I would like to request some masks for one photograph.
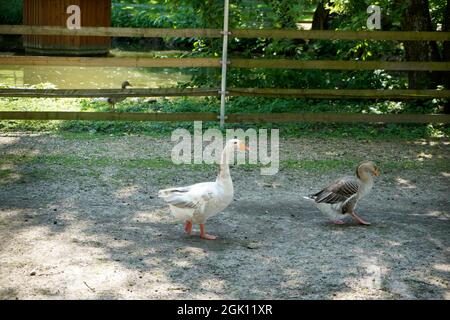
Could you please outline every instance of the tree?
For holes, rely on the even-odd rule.
[[[280,28],[287,29],[296,29],[296,18],[297,14],[293,8],[293,2],[290,0],[266,0],[266,2],[272,9],[276,17],[276,23]]]
[[[431,18],[428,0],[410,0],[405,3],[402,1],[405,7],[401,22],[401,29],[404,31],[434,31],[432,27]],[[405,57],[407,61],[437,61],[441,59],[437,48],[436,42],[428,41],[404,41],[405,53]],[[431,72],[415,71],[408,72],[408,87],[411,89],[424,89],[431,88],[436,82],[436,77],[433,78]]]
[[[326,8],[326,4],[329,4],[329,1],[320,1],[317,5],[316,9],[314,12],[312,25],[312,29],[315,30],[327,30],[328,28],[328,20],[330,12],[330,10]]]
[[[450,0],[447,0],[447,4],[444,13],[443,26],[442,31],[446,32],[450,32]],[[443,45],[443,60],[446,61],[450,61],[450,41],[446,41]],[[446,72],[444,75],[445,87],[446,89],[450,90],[450,72]],[[447,99],[447,102],[444,107],[444,112],[448,114],[450,114],[450,99]]]

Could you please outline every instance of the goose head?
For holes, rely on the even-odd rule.
[[[225,146],[224,151],[228,152],[232,152],[235,150],[244,151],[249,149],[245,144],[244,142],[238,139],[231,139],[227,141]]]
[[[380,171],[377,165],[374,163],[370,161],[365,161],[358,165],[358,166],[356,170],[356,174],[358,178],[362,179],[365,177],[375,176],[379,176],[380,175]]]
[[[226,142],[226,143],[221,156],[221,165],[225,164],[229,164],[233,156],[235,150],[244,151],[249,149],[245,144],[245,143],[238,139],[231,139]]]
[[[133,86],[128,82],[130,81],[125,81],[121,84],[121,88],[124,89],[125,89],[129,86]]]

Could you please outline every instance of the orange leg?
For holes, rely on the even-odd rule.
[[[345,222],[341,220],[334,220],[333,223],[338,225],[342,225],[346,223]]]
[[[210,235],[205,232],[205,228],[204,224],[200,224],[200,236],[201,238],[209,240],[213,240],[217,238],[216,236]]]
[[[355,213],[357,212],[349,212],[349,213],[354,219],[358,221],[359,224],[366,225],[370,225],[370,223],[364,220]]]
[[[192,222],[190,221],[186,221],[185,226],[185,231],[187,234],[191,234],[192,228]]]

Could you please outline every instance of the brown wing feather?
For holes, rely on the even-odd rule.
[[[335,181],[331,184],[317,193],[310,197],[318,203],[327,203],[332,204],[345,201],[358,192],[359,187],[359,183],[355,178],[351,177],[346,177]]]

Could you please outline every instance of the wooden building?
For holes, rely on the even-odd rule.
[[[67,20],[70,16],[67,12],[67,7],[71,5],[78,5],[81,10],[81,27],[109,27],[111,24],[111,0],[23,0],[23,20],[24,25],[40,26],[66,26]],[[71,55],[80,56],[103,55],[107,54],[109,50],[111,41],[109,37],[66,36],[46,36],[24,35],[24,48],[28,52],[46,55]]]

